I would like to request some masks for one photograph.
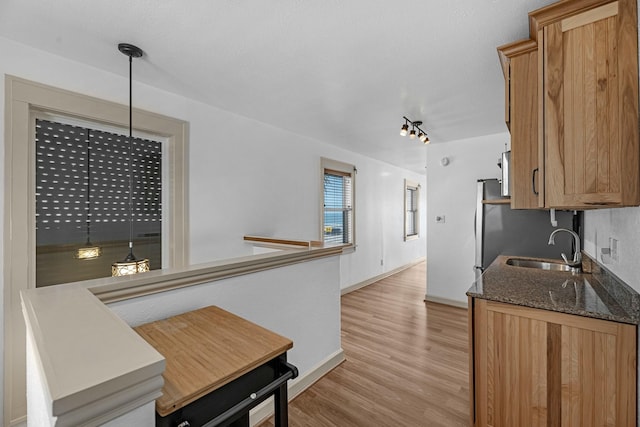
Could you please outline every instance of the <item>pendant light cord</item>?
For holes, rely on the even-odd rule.
[[[86,138],[87,146],[87,197],[86,204],[87,212],[86,219],[87,235],[87,239],[86,244],[90,246],[90,234],[91,228],[90,230],[91,224],[90,218],[91,210],[91,204],[90,195],[91,185],[90,162],[90,130],[91,129],[87,128],[87,140]]]
[[[132,59],[132,55],[129,55],[129,126],[129,221],[129,256],[135,259],[132,252],[133,248],[133,212],[132,189],[133,172],[132,169],[132,144],[133,140],[132,133]]]

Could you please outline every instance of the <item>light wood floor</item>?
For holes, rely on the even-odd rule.
[[[423,301],[425,292],[426,264],[421,264],[342,297],[342,344],[347,360],[297,397],[289,406],[289,426],[301,426],[376,426],[469,426],[469,410],[467,326],[466,310]],[[260,427],[274,426],[271,419]]]

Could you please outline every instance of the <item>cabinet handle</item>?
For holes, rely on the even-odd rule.
[[[535,168],[532,173],[532,190],[535,195],[537,195],[539,194],[537,190],[536,189],[536,175],[539,171],[539,168]]]

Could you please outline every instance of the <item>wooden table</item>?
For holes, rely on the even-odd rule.
[[[276,426],[287,426],[287,380],[297,376],[297,369],[286,362],[286,352],[293,347],[292,341],[215,306],[214,305],[133,328],[166,359],[166,369],[163,375],[164,379],[163,396],[156,400],[156,425],[176,427],[187,420],[189,426],[249,426],[249,410],[274,394]]]

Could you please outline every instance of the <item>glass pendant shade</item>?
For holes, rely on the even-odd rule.
[[[78,248],[76,252],[76,258],[82,260],[89,260],[97,258],[101,256],[101,248],[98,246],[93,246],[89,244],[88,245]]]
[[[112,277],[124,276],[129,275],[150,271],[150,264],[148,259],[144,259],[140,260],[136,259],[132,251],[133,246],[130,242],[130,250],[128,254],[124,260],[119,262],[112,263]]]
[[[408,124],[403,124],[400,133],[401,136],[406,136],[408,131]]]
[[[142,260],[133,260],[129,261],[115,262],[112,266],[112,277],[124,276],[129,275],[150,271],[150,265],[148,259],[144,259]]]
[[[409,134],[409,138],[411,139],[415,139],[416,135],[416,131],[413,129],[412,129]]]

